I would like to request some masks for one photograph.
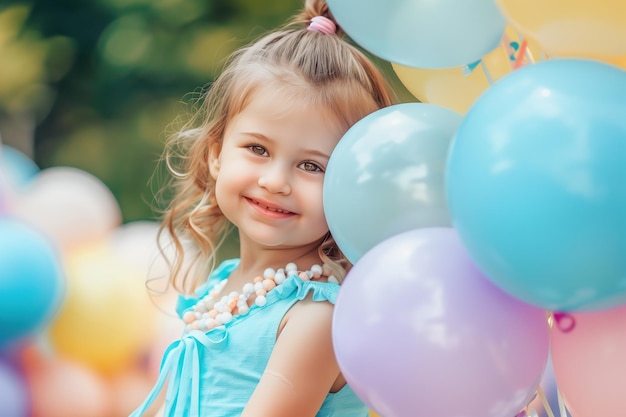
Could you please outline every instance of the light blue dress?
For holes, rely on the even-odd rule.
[[[332,283],[304,281],[292,274],[281,284],[267,294],[267,304],[261,307],[253,305],[247,314],[234,317],[231,322],[206,332],[194,330],[183,335],[181,339],[171,344],[164,354],[159,377],[153,389],[142,405],[132,413],[131,417],[142,416],[167,383],[164,412],[164,417],[239,417],[260,380],[274,347],[280,322],[288,310],[296,302],[304,299],[311,291],[313,301],[328,301],[334,304],[339,290],[339,285]],[[369,409],[346,384],[338,393],[329,393],[316,417],[368,417]],[[237,258],[223,262],[211,275],[205,284],[196,291],[196,297],[180,297],[177,308],[180,316],[218,283],[227,278],[240,262]]]

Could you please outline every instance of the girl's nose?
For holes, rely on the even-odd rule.
[[[267,167],[258,178],[258,186],[267,190],[271,193],[278,193],[287,195],[290,194],[291,190],[290,180],[288,170],[278,164],[274,164],[274,165]]]

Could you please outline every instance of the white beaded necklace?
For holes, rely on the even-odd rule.
[[[290,263],[284,268],[276,270],[267,267],[262,276],[258,276],[251,282],[244,284],[241,293],[234,291],[220,298],[220,293],[228,279],[224,279],[214,287],[212,291],[197,302],[193,309],[183,314],[183,320],[186,324],[185,331],[196,330],[207,331],[219,326],[230,322],[235,316],[247,314],[252,303],[258,306],[263,306],[267,303],[266,294],[283,283],[288,276],[296,275],[303,281],[318,279],[323,276],[327,277],[328,282],[338,283],[337,279],[332,275],[327,263],[322,266],[316,264],[312,266],[310,270],[299,272],[295,263]],[[250,299],[254,295],[253,301]]]

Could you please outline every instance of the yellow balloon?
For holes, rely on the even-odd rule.
[[[113,374],[125,368],[143,352],[151,342],[153,335],[154,312],[142,278],[135,276],[135,271],[115,256],[104,246],[99,245],[73,251],[68,254],[65,263],[68,280],[66,298],[59,312],[52,322],[48,330],[48,335],[51,346],[58,355],[76,360],[104,374]]]
[[[591,59],[613,65],[625,70],[626,70],[626,55],[621,56],[617,57],[608,57],[600,58],[591,56],[577,55],[562,55],[556,56],[556,55],[549,58],[579,58],[577,59],[584,58]]]
[[[626,55],[616,58],[612,59],[610,59],[604,60],[609,63],[617,66],[621,68],[622,69],[626,70]]]
[[[624,56],[611,58],[595,59],[597,60],[616,66],[622,69],[626,70],[626,55],[624,55]]]
[[[616,57],[626,54],[626,1],[620,0],[497,0],[499,7],[511,25],[515,27],[525,36],[535,39],[548,54],[555,55],[577,55],[595,57]]]
[[[475,69],[469,76],[464,76],[460,67],[434,70],[413,68],[392,63],[392,67],[400,80],[408,90],[421,102],[441,105],[461,113],[465,113],[481,93],[490,85],[482,69]]]
[[[465,113],[482,93],[493,83],[512,71],[516,67],[533,62],[538,59],[541,52],[536,43],[522,40],[512,27],[507,27],[500,46],[484,56],[479,64],[466,68],[460,67],[440,69],[428,69],[407,67],[392,62],[392,67],[401,82],[418,100],[422,102],[441,105],[461,113]]]
[[[372,410],[370,410],[369,415],[369,417],[381,417],[381,416]]]

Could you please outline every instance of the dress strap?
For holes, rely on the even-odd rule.
[[[166,350],[162,361],[158,379],[150,393],[144,401],[129,417],[141,417],[153,403],[163,389],[166,382],[168,386],[166,392],[164,413],[162,417],[174,417],[186,415],[190,417],[200,417],[199,376],[200,365],[199,360],[199,345],[209,346],[223,342],[228,336],[228,332],[218,333],[217,338],[210,338],[201,331],[193,330],[177,341],[172,343]],[[178,394],[180,393],[190,393],[189,396]]]
[[[184,312],[195,305],[202,297],[206,296],[213,287],[228,277],[239,264],[239,259],[236,258],[223,261],[210,275],[206,282],[196,289],[193,296],[189,296],[179,295],[177,301],[176,308],[176,312],[181,319],[184,313]]]
[[[268,304],[270,301],[269,295],[280,299],[290,297],[295,291],[295,301],[303,300],[311,292],[313,293],[312,297],[314,301],[328,301],[334,305],[340,288],[339,284],[329,282],[311,281],[312,280],[304,281],[295,276],[291,276],[282,284],[274,289],[272,292],[268,293]]]

